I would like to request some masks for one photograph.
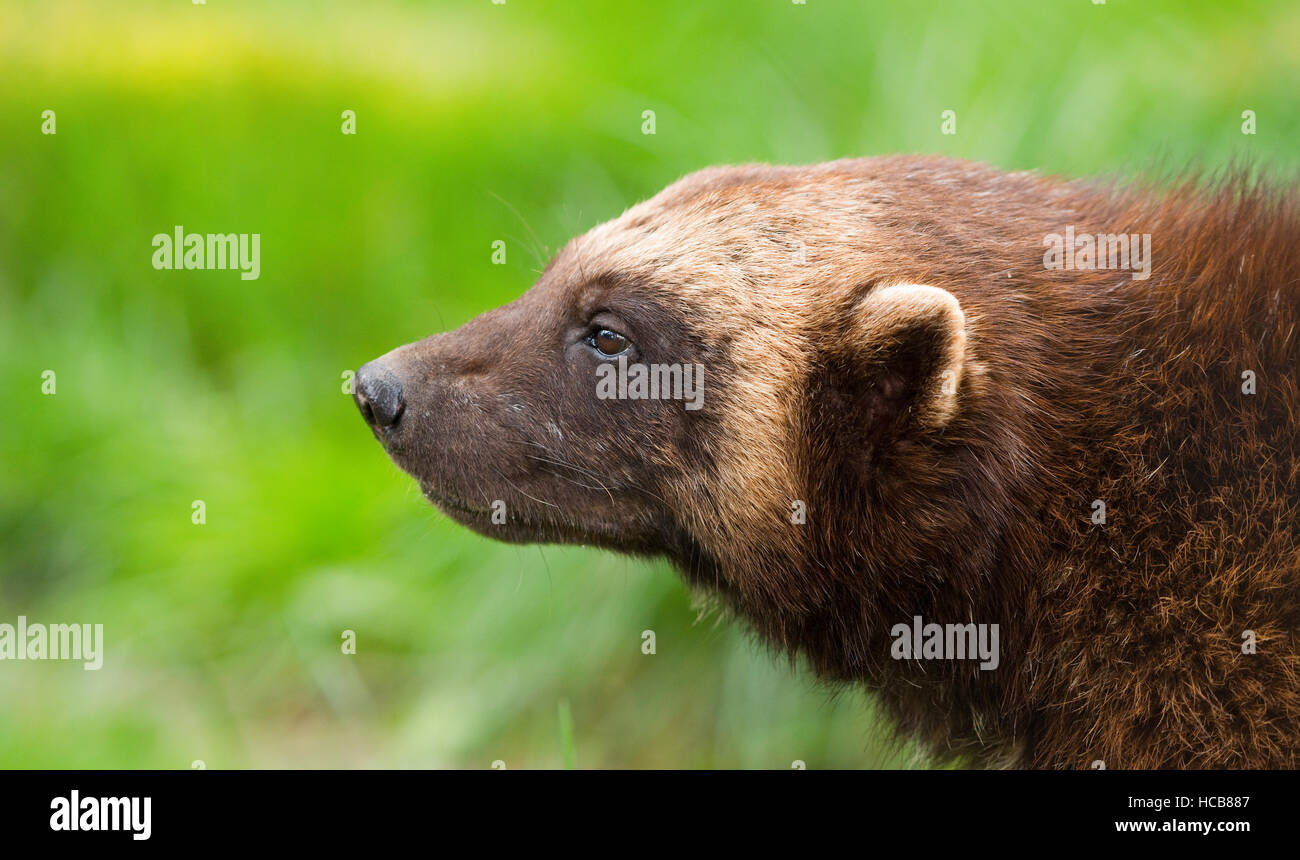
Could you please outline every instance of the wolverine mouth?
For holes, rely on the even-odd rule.
[[[487,515],[493,512],[488,508],[475,506],[458,497],[447,494],[439,488],[420,480],[421,490],[426,499],[441,509],[471,515]]]

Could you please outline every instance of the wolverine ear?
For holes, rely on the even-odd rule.
[[[966,362],[966,320],[958,299],[945,289],[919,284],[902,284],[875,288],[852,309],[849,324],[856,373],[873,430],[883,431],[910,428],[936,430],[944,428],[956,413]]]

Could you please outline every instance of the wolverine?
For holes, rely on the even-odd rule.
[[[1266,183],[1241,170],[1217,177],[1139,182],[1068,180],[933,157],[894,156],[799,166],[714,167],[692,174],[564,246],[526,294],[455,329],[396,349],[359,368],[354,397],[375,438],[450,519],[505,542],[574,543],[669,559],[692,587],[706,593],[778,651],[806,661],[825,680],[872,690],[898,729],[942,762],[1033,768],[1288,768],[1300,766],[1300,255],[1300,207],[1294,185]],[[604,365],[699,367],[702,395],[695,410],[676,397],[598,397]],[[997,632],[997,660],[953,659],[946,649],[894,649],[893,629],[916,620]],[[1053,265],[1055,243],[1063,236],[1142,236],[1142,266]]]

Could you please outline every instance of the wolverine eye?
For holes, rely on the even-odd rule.
[[[588,336],[587,342],[602,355],[612,357],[626,352],[630,345],[628,338],[619,333],[607,328],[601,328]]]

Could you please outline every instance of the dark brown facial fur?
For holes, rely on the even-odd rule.
[[[449,517],[485,535],[511,541],[580,543],[671,558],[691,584],[715,594],[773,646],[806,657],[822,676],[875,689],[905,733],[921,740],[938,760],[962,755],[982,764],[1039,767],[1297,767],[1300,763],[1300,449],[1297,318],[1300,314],[1300,218],[1295,193],[1237,179],[1164,188],[1116,187],[1008,173],[948,159],[898,157],[791,167],[714,168],[694,174],[567,245],[526,295],[451,332],[397,349],[358,371],[357,400],[381,444]],[[605,329],[627,337],[629,362],[702,365],[705,395],[697,411],[676,400],[598,399],[596,368],[611,361],[590,340]],[[935,624],[999,624],[1000,664],[990,672],[967,660],[894,659],[892,628],[917,616]],[[1044,268],[1044,237],[1069,227],[1082,234],[1152,234],[1150,278],[1135,280],[1128,271]],[[1093,522],[1097,500],[1106,503],[1105,523]]]
[[[707,417],[661,400],[600,400],[595,397],[596,366],[608,361],[589,341],[599,330],[614,330],[631,341],[624,358],[636,362],[704,355],[667,299],[614,273],[597,274],[576,286],[568,269],[552,265],[535,288],[515,302],[477,318],[461,328],[397,350],[360,371],[357,397],[364,399],[368,388],[399,388],[403,409],[390,424],[370,418],[373,431],[395,461],[418,479],[426,496],[452,519],[486,535],[506,541],[583,543],[631,553],[654,554],[688,541],[661,494],[676,472],[707,462]],[[494,502],[502,515],[493,520]]]

